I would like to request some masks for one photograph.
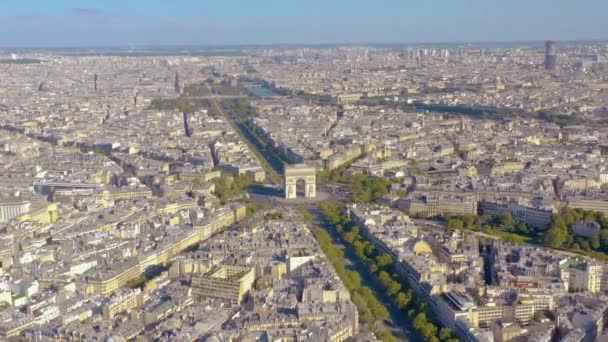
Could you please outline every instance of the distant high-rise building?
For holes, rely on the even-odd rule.
[[[97,90],[97,83],[98,75],[96,74],[94,74],[94,89]]]
[[[180,83],[179,74],[177,70],[175,73],[175,89],[176,93],[180,93]]]
[[[505,87],[503,82],[502,75],[501,74],[497,74],[495,78],[495,85],[496,91],[501,91],[505,89]]]
[[[545,69],[548,70],[555,70],[557,63],[557,61],[558,43],[554,41],[547,41],[546,43],[545,60]]]
[[[186,137],[191,137],[192,133],[192,131],[190,127],[189,128],[189,123],[188,114],[185,112],[183,112],[184,130]]]
[[[596,53],[593,58],[593,62],[600,63],[601,63],[601,55],[598,53]]]

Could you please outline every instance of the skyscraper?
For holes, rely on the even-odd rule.
[[[545,60],[545,69],[548,70],[555,70],[557,63],[557,59],[558,43],[554,41],[547,41],[546,43]]]
[[[192,133],[192,129],[189,127],[188,114],[185,112],[183,112],[184,131],[186,137],[191,137]]]
[[[593,57],[593,62],[599,63],[603,62],[601,60],[601,55],[598,53],[596,53]]]

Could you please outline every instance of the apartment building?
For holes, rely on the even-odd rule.
[[[201,301],[208,298],[218,299],[231,305],[239,305],[252,286],[254,281],[254,268],[250,267],[235,266],[229,265],[221,265],[201,276],[195,277],[192,282],[193,295],[196,301]]]

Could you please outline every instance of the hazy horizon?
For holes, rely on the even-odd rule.
[[[173,50],[179,49],[216,50],[246,49],[271,48],[299,48],[352,47],[425,47],[442,46],[465,47],[492,47],[525,46],[543,48],[546,40],[514,41],[463,41],[443,42],[439,41],[401,42],[366,42],[306,43],[277,43],[265,44],[261,43],[233,44],[138,44],[112,45],[93,45],[51,46],[4,46],[0,45],[0,50],[8,51],[12,49],[17,50],[72,50],[95,49],[105,49],[109,50],[116,49],[126,50],[131,49],[150,49]],[[601,39],[591,40],[582,39],[578,40],[559,40],[560,45],[583,43],[608,43],[608,39]]]
[[[515,0],[504,3],[495,1],[469,0],[456,2],[436,0],[413,2],[394,0],[367,1],[353,0],[290,2],[267,0],[252,2],[239,0],[217,1],[189,1],[169,2],[160,0],[142,1],[29,1],[1,0],[0,5],[0,46],[19,48],[153,46],[324,45],[407,44],[437,43],[532,42],[550,39],[564,41],[608,41],[603,15],[608,11],[608,2],[596,0],[565,1],[538,0],[530,3],[524,0]]]

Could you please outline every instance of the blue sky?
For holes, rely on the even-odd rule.
[[[196,44],[207,45],[240,44],[397,42],[459,42],[494,41],[608,39],[608,0],[355,0],[104,0],[90,1],[62,0],[0,0],[0,46],[83,46],[160,44],[165,45]]]

